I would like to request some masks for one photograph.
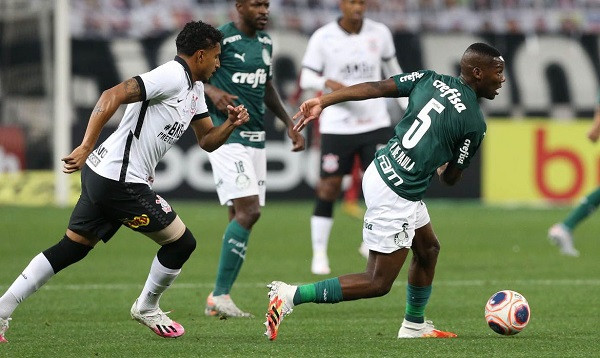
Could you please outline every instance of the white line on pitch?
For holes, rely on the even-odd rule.
[[[564,279],[541,279],[537,280],[471,280],[446,280],[434,281],[433,286],[450,286],[455,287],[460,286],[464,287],[505,285],[510,284],[511,287],[526,286],[600,286],[600,279],[578,279],[574,280]],[[142,281],[138,284],[129,283],[117,284],[49,284],[42,287],[41,290],[70,290],[74,291],[93,290],[117,290],[140,289],[142,286]],[[201,282],[203,283],[177,283],[173,284],[172,289],[209,289],[214,287],[214,283]],[[244,282],[236,283],[235,286],[241,288],[265,288],[269,282],[265,282],[243,283]],[[394,286],[403,286],[406,284],[403,280],[395,283]],[[0,286],[0,290],[6,290],[9,286]]]

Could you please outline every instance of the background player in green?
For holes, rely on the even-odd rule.
[[[549,239],[560,248],[560,252],[564,255],[578,257],[580,252],[574,247],[572,231],[585,219],[591,214],[596,211],[600,203],[600,186],[584,197],[581,201],[578,206],[573,209],[563,221],[555,224],[549,229],[548,234]],[[587,138],[596,144],[600,136],[600,91],[598,94],[598,102],[595,110],[592,128],[588,131]]]
[[[425,321],[424,310],[430,296],[440,246],[430,221],[426,206],[421,200],[433,176],[437,172],[441,181],[449,185],[455,184],[477,150],[485,134],[486,126],[477,98],[482,97],[493,100],[504,82],[504,61],[498,50],[484,43],[474,43],[466,49],[460,63],[460,77],[437,74],[433,71],[421,71],[397,75],[382,81],[357,84],[304,102],[295,118],[303,116],[295,126],[295,130],[301,130],[321,113],[322,109],[336,103],[380,97],[410,97],[405,115],[395,128],[395,135],[384,148],[377,151],[375,159],[367,169],[363,178],[363,190],[367,207],[363,229],[363,240],[370,252],[365,272],[345,275],[311,284],[294,286],[278,281],[270,283],[269,302],[265,334],[271,339],[276,339],[281,320],[297,305],[308,302],[329,303],[382,296],[389,292],[411,248],[413,253],[408,273],[407,300],[404,319],[397,338],[456,337],[456,334],[435,329],[431,321]]]
[[[265,204],[266,182],[266,162],[264,120],[265,105],[279,118],[284,121],[288,129],[288,135],[292,142],[292,151],[300,151],[304,149],[305,143],[304,137],[293,129],[293,122],[286,112],[272,81],[272,40],[263,30],[267,24],[269,13],[269,0],[237,0],[235,4],[238,15],[238,19],[219,28],[223,35],[220,69],[215,73],[205,91],[209,99],[208,104],[209,111],[216,124],[226,120],[226,105],[244,104],[250,116],[250,121],[236,129],[222,149],[209,154],[220,203],[228,205],[229,221],[224,233],[219,265],[214,289],[207,298],[205,314],[234,317],[250,317],[250,314],[242,311],[234,304],[229,294],[244,261],[250,232],[260,215],[260,207]]]

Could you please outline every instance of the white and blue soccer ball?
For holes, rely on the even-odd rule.
[[[490,328],[495,332],[502,335],[514,335],[520,332],[526,327],[530,320],[531,315],[531,311],[528,303],[524,296],[515,291],[509,290],[503,290],[493,294],[487,302],[485,306],[485,318]]]

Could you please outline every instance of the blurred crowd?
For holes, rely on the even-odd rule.
[[[562,33],[573,34],[600,33],[600,0],[368,0],[368,17],[386,23],[392,30],[414,32],[428,31],[447,32],[538,33]],[[232,0],[73,0],[71,4],[71,29],[74,37],[89,38],[135,37],[140,38],[158,36],[163,33],[175,31],[192,19],[201,19],[214,25],[219,25],[231,19],[233,14]],[[271,0],[271,19],[270,28],[284,28],[309,34],[325,23],[334,19],[339,15],[338,0]]]

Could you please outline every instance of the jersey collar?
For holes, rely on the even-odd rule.
[[[192,75],[191,71],[187,63],[181,57],[177,56],[175,56],[174,60],[182,65],[187,76],[188,84],[189,88],[187,89],[192,89],[193,86]]]

